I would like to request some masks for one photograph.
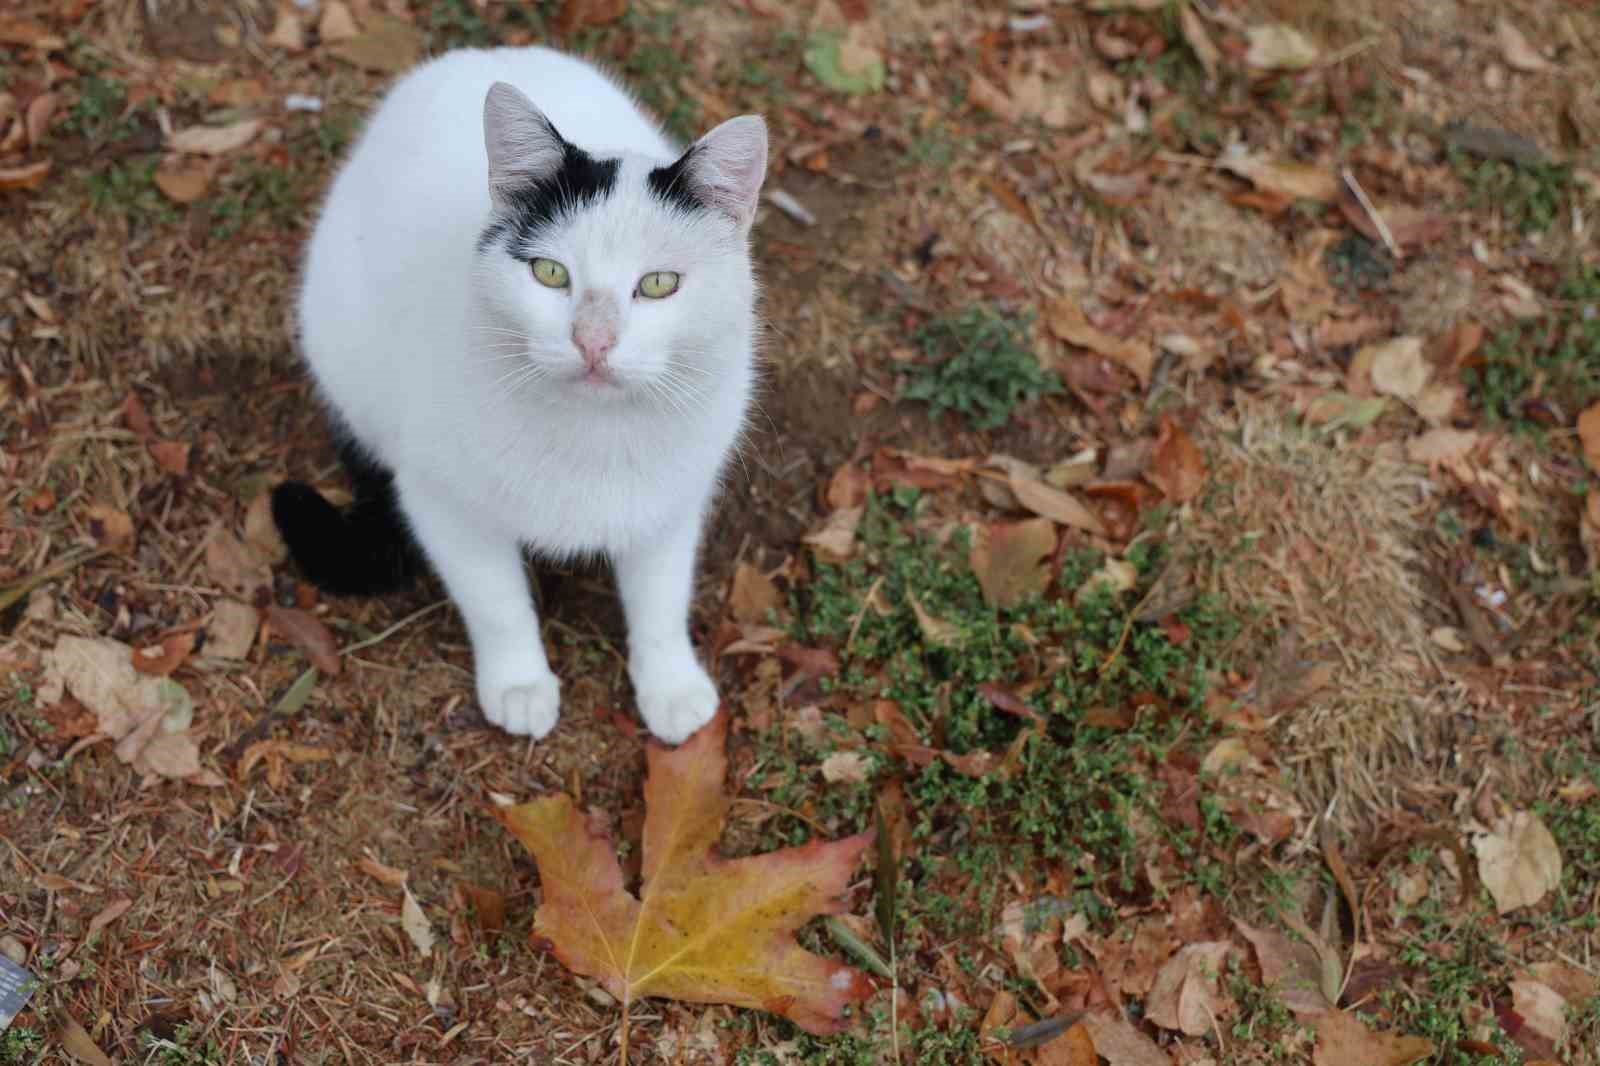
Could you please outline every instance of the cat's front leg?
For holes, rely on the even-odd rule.
[[[670,744],[680,744],[714,716],[719,703],[716,688],[697,658],[688,636],[688,619],[699,530],[697,521],[689,521],[652,543],[612,556],[628,626],[629,670],[642,718],[654,736]]]
[[[550,732],[559,717],[559,683],[548,664],[528,586],[521,548],[515,537],[476,521],[454,501],[423,487],[399,483],[403,505],[417,539],[464,618],[473,650],[477,693],[485,718],[509,733],[540,739]]]

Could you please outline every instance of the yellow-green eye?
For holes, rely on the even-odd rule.
[[[556,288],[566,288],[569,284],[569,274],[567,268],[558,262],[547,258],[537,258],[532,261],[532,271],[536,280],[547,287]]]
[[[680,283],[680,276],[677,272],[661,271],[644,275],[639,282],[638,291],[639,295],[652,299],[661,299],[669,296],[676,292]]]

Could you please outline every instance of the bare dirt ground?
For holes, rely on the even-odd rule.
[[[341,482],[286,329],[296,261],[324,182],[387,81],[420,57],[459,45],[548,42],[603,57],[683,136],[750,109],[772,123],[774,193],[755,231],[770,330],[763,407],[709,535],[695,628],[729,698],[734,854],[885,826],[900,886],[893,961],[864,868],[842,933],[812,926],[807,945],[876,968],[880,990],[844,1034],[818,1039],[764,1014],[654,1000],[632,1018],[632,1061],[684,1063],[1580,1063],[1600,1063],[1600,492],[1600,178],[1600,10],[1575,0],[1331,2],[1176,0],[980,3],[580,0],[9,0],[0,13],[0,954],[33,975],[30,1003],[0,1035],[0,1063],[586,1063],[618,1060],[617,1004],[527,940],[541,887],[532,861],[486,812],[490,804],[564,790],[627,845],[639,839],[644,744],[625,677],[620,616],[603,571],[538,571],[548,647],[567,694],[561,727],[538,745],[490,730],[473,705],[465,634],[434,581],[382,601],[321,600],[282,558],[260,501],[281,477]]]

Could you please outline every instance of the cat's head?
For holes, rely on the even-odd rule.
[[[498,82],[486,94],[484,118],[491,214],[478,246],[478,295],[492,318],[476,346],[508,381],[548,399],[603,403],[639,401],[685,409],[737,361],[748,357],[755,291],[747,242],[767,164],[767,128],[759,116],[740,116],[715,127],[670,164],[633,153],[599,159],[568,141],[521,91]]]

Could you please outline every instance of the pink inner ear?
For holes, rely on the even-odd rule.
[[[707,202],[731,215],[742,225],[747,225],[753,220],[767,165],[768,143],[765,121],[758,116],[746,115],[728,120],[708,133],[696,144],[692,165],[696,183]]]

